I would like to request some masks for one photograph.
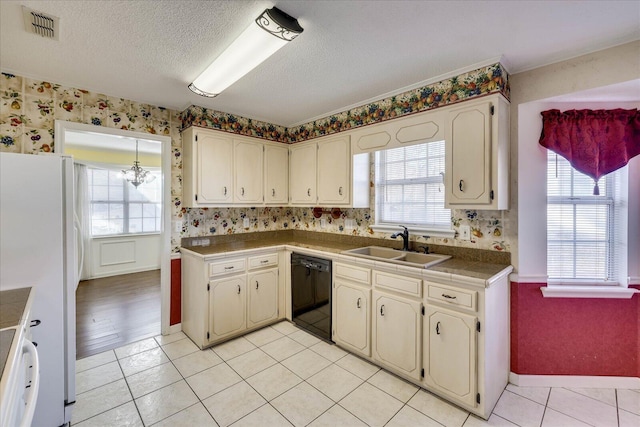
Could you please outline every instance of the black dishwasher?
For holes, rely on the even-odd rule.
[[[300,254],[292,252],[291,259],[291,276],[292,310],[293,321],[300,327],[325,340],[331,341],[331,301],[332,279],[332,265],[330,260]]]

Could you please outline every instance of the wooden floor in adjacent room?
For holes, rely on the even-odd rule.
[[[160,269],[152,271],[81,281],[76,292],[76,360],[143,339],[161,334],[161,310]]]

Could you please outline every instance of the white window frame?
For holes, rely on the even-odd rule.
[[[122,200],[94,200],[92,195],[93,185],[93,177],[89,186],[91,193],[89,202],[91,207],[91,239],[109,238],[121,236],[148,235],[160,234],[162,230],[162,214],[155,215],[155,220],[159,227],[156,231],[141,231],[129,232],[129,208],[130,204],[140,203],[144,213],[144,205],[149,204],[160,205],[162,201],[154,202],[147,202],[134,200],[130,200],[132,185],[122,178],[122,187],[123,195]],[[113,204],[123,204],[123,232],[103,234],[93,234],[93,209],[94,205],[110,205]],[[120,169],[96,167],[92,166],[87,166],[89,174],[94,170],[105,170],[111,173],[119,173]],[[160,171],[147,168],[157,176]],[[157,183],[161,185],[161,178],[156,176]],[[162,188],[159,188],[159,194],[162,195]],[[141,218],[144,223],[144,214]],[[106,220],[109,221],[110,217]],[[109,187],[108,183],[106,186]]]
[[[541,112],[550,109],[558,109],[562,111],[573,109],[587,109],[640,108],[640,104],[636,102],[563,102],[559,100],[540,100],[517,105],[518,113],[517,134],[518,147],[517,168],[517,205],[518,213],[517,230],[518,242],[512,254],[512,260],[516,273],[511,275],[511,280],[518,283],[531,283],[540,284],[542,293],[546,297],[575,298],[630,298],[639,291],[628,285],[640,285],[640,222],[632,219],[640,217],[640,171],[640,156],[635,157],[628,163],[628,187],[622,189],[627,196],[627,245],[622,251],[620,259],[625,266],[621,271],[626,277],[618,286],[609,286],[565,284],[548,283],[546,272],[547,253],[546,246],[546,188],[547,150],[538,143],[542,128]]]
[[[452,228],[450,218],[451,214],[449,208],[449,220],[446,226],[431,225],[423,223],[382,222],[381,217],[381,198],[379,192],[379,183],[378,164],[380,157],[384,155],[385,150],[376,152],[374,157],[375,183],[375,208],[374,210],[375,224],[370,227],[377,232],[397,232],[400,226],[406,226],[411,233],[424,235],[426,237],[446,237],[451,238],[455,236],[455,232]],[[406,179],[391,181],[386,181],[385,184],[391,182],[397,185],[434,184],[440,184],[444,195],[444,183],[443,179],[444,171],[444,160],[443,163],[443,170],[437,175],[414,179]],[[443,141],[427,142],[421,144],[443,144],[442,151],[444,157],[444,139]],[[405,147],[394,148],[396,149],[407,148]],[[444,208],[444,200],[443,198],[443,210]],[[414,146],[420,144],[411,144]]]
[[[571,206],[573,208],[574,220],[572,231],[573,238],[566,238],[554,240],[554,242],[565,242],[573,246],[573,276],[553,276],[548,273],[548,283],[557,284],[586,285],[602,285],[606,286],[619,285],[619,277],[616,273],[617,248],[620,236],[617,232],[616,225],[616,217],[619,216],[617,211],[621,209],[620,200],[616,200],[616,182],[626,178],[626,170],[619,170],[602,177],[599,181],[601,187],[601,195],[576,196],[574,192],[578,190],[574,185],[575,180],[581,173],[571,166],[567,160],[548,149],[547,186],[551,183],[553,179],[560,179],[551,177],[553,172],[549,165],[554,161],[565,167],[570,167],[569,179],[570,183],[563,182],[564,190],[571,188],[571,194],[560,196],[547,196],[547,208],[551,205]],[[601,277],[578,277],[576,262],[580,254],[575,247],[582,242],[575,238],[578,231],[577,221],[574,212],[581,206],[606,206],[606,217],[604,231],[605,238],[590,240],[592,244],[603,244],[605,248],[605,265]],[[547,251],[552,244],[547,234]],[[550,225],[547,221],[547,232]],[[547,220],[549,214],[547,209]]]

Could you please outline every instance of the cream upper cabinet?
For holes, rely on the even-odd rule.
[[[209,342],[214,342],[229,336],[234,335],[246,330],[246,275],[242,275],[213,280],[209,283],[210,288],[209,293],[209,333],[208,338]]]
[[[263,153],[264,149],[262,143],[246,140],[234,140],[234,172],[235,180],[234,203],[255,205],[263,203]]]
[[[422,305],[420,301],[381,292],[373,289],[372,306],[374,310],[372,314],[372,353],[373,359],[389,369],[405,375],[415,380],[421,380],[421,367],[422,363],[421,334],[422,328],[421,309]]]
[[[249,274],[247,282],[248,292],[247,327],[250,328],[271,322],[278,318],[278,269],[274,268],[265,271],[261,271]]]
[[[233,202],[233,139],[209,130],[191,127],[183,132],[183,202],[185,206],[205,206],[229,204]]]
[[[477,374],[476,376],[477,320],[475,316],[428,305],[424,319],[424,350],[423,354],[425,375],[424,380],[427,385],[455,400],[470,406],[476,406]]]
[[[289,147],[283,144],[279,146],[267,144],[265,146],[264,159],[265,171],[264,175],[265,179],[264,194],[265,203],[268,204],[283,206],[288,204],[289,188],[289,184],[288,180],[289,176],[288,164],[289,156]]]
[[[464,209],[508,209],[509,127],[509,105],[501,96],[496,95],[479,100],[464,102],[461,106],[448,109],[445,133],[446,148],[445,187],[445,204],[447,208]]]
[[[314,206],[317,202],[317,194],[316,190],[317,180],[317,146],[315,142],[310,143],[302,143],[293,145],[290,149],[290,172],[289,183],[290,201],[292,205],[300,204],[298,205]]]
[[[321,205],[348,205],[350,201],[351,175],[351,151],[350,147],[349,136],[343,136],[338,138],[318,142],[317,157],[318,178],[317,185],[318,203]]]

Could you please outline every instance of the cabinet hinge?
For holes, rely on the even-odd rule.
[[[425,374],[424,369],[421,369],[421,377],[424,378]]]
[[[495,109],[496,108],[492,105],[490,108],[490,114],[493,115],[494,115]]]
[[[493,200],[494,198],[494,192],[492,189],[490,192],[490,199]]]
[[[210,291],[210,284],[207,284],[207,291]]]
[[[211,339],[210,338],[210,334],[211,333],[207,332],[207,340]]]
[[[480,321],[478,321],[476,327],[477,332],[481,332],[481,325]]]
[[[480,404],[481,400],[480,398],[480,394],[478,393],[477,392],[476,399],[477,404]]]

